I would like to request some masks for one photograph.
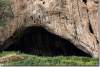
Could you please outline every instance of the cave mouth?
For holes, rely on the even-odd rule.
[[[18,51],[34,55],[43,56],[62,56],[60,55],[65,56],[83,56],[90,57],[90,55],[86,54],[86,53],[79,49],[75,46],[69,41],[62,38],[49,32],[42,27],[29,27],[27,28],[23,31],[23,32],[22,36],[10,46],[6,49],[4,50],[7,51]]]

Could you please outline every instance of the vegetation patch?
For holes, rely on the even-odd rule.
[[[4,25],[4,24],[10,20],[11,20],[12,17],[13,19],[13,14],[11,10],[10,1],[8,0],[0,0],[0,26]]]
[[[1,63],[4,65],[19,65],[17,66],[21,65],[22,67],[22,65],[26,66],[30,66],[30,65],[34,66],[38,66],[43,65],[41,66],[48,65],[54,66],[57,65],[55,66],[60,65],[60,66],[63,65],[94,65],[94,66],[98,65],[98,59],[94,58],[86,57],[70,56],[61,56],[49,57],[41,56],[31,55],[19,52],[4,52],[0,53],[1,58],[3,56],[11,55],[11,54],[15,56],[16,54],[16,56],[20,56],[23,60],[19,60],[15,61],[13,60],[9,62]],[[25,58],[24,59],[22,58],[24,55]]]

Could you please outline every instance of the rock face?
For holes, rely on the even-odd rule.
[[[94,57],[98,57],[98,49],[99,45],[98,38],[97,20],[98,14],[97,10],[98,2],[97,0],[9,0],[11,1],[11,5],[12,11],[14,15],[14,17],[11,21],[11,22],[2,27],[0,27],[0,49],[3,50],[7,48],[14,40],[13,39],[15,36],[20,35],[20,32],[28,27],[33,26],[40,26],[47,30],[48,31],[61,37],[65,39],[70,41],[72,43],[77,47],[83,51],[89,54]],[[14,35],[15,31],[17,33]],[[5,40],[10,39],[7,41]]]

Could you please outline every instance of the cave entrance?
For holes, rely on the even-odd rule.
[[[69,41],[62,38],[49,32],[42,27],[28,27],[28,28],[24,30],[22,36],[19,38],[21,39],[19,39],[6,49],[6,51],[20,51],[26,53],[28,53],[41,56],[57,56],[61,55],[68,56],[74,56],[72,55],[77,56],[91,56],[87,54],[82,51],[75,46]]]

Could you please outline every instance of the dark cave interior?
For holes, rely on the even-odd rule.
[[[91,57],[91,56],[82,51],[76,47],[69,41],[62,38],[47,31],[43,28],[41,27],[29,27],[22,32],[24,32],[20,39],[15,42],[4,51],[18,51],[30,54],[42,56],[61,56],[59,55],[68,56],[74,56],[72,55],[77,56],[84,56]]]

